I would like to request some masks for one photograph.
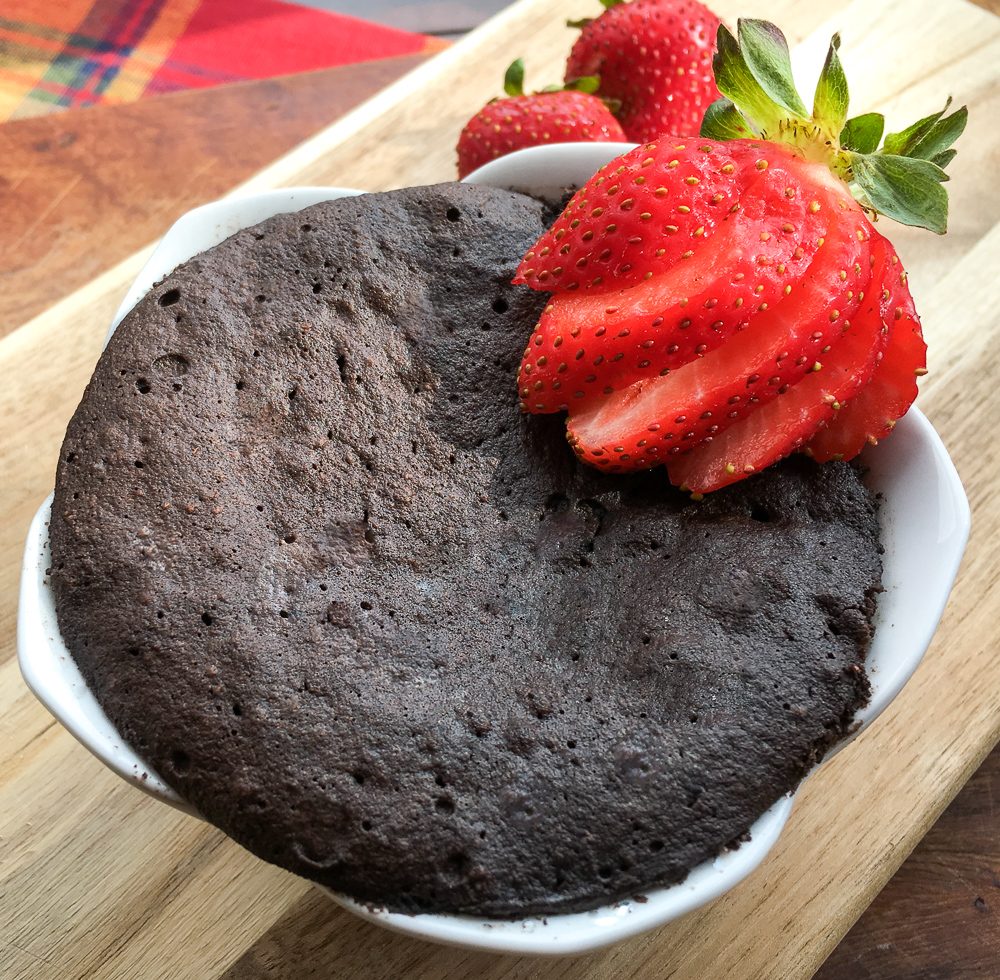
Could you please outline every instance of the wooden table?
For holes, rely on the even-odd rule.
[[[799,41],[835,12],[844,19],[846,59],[853,40],[867,57],[854,94],[866,91],[906,121],[936,107],[944,82],[977,113],[954,167],[952,234],[944,241],[904,231],[898,239],[925,316],[936,368],[920,401],[950,445],[972,498],[976,525],[959,587],[928,660],[898,708],[806,788],[774,857],[733,894],[673,925],[604,953],[555,963],[461,953],[389,935],[346,915],[299,881],[251,858],[215,832],[152,803],[111,777],[56,724],[24,689],[12,659],[17,567],[28,518],[49,488],[61,433],[93,365],[106,320],[141,259],[132,256],[188,208],[219,196],[418,64],[417,57],[171,96],[122,107],[81,110],[0,126],[0,501],[5,519],[0,526],[0,978],[153,977],[301,978],[322,977],[607,977],[807,977],[818,969],[821,980],[1000,976],[1000,813],[1000,749],[993,752],[896,874],[892,874],[998,736],[998,675],[987,656],[996,643],[999,569],[989,547],[989,531],[999,523],[995,489],[1000,475],[989,436],[999,416],[990,399],[1000,323],[990,303],[989,276],[1000,276],[1000,192],[982,173],[1000,173],[1000,139],[984,123],[1000,119],[1000,24],[956,0],[832,2],[821,12],[802,0],[771,2],[768,13]],[[410,79],[267,170],[254,186],[323,181],[376,188],[449,177],[456,128],[493,93],[512,50],[554,77],[568,39],[554,0],[527,0]],[[878,39],[868,28],[878,19],[901,25],[894,40]],[[730,20],[749,9],[727,1],[714,5]],[[962,296],[959,330],[947,302],[951,295]],[[447,78],[460,68],[467,87],[457,95]],[[888,884],[838,946],[837,941],[888,879]],[[903,41],[913,42],[914,65],[899,60]]]

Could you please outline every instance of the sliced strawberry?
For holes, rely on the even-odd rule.
[[[756,163],[772,158],[757,145],[742,141],[723,143],[698,139],[684,142],[669,140],[640,146],[605,166],[572,198],[557,221],[538,241],[519,266],[514,283],[527,283],[536,289],[565,291],[598,286],[617,289],[644,281],[647,271],[654,274],[674,267],[687,252],[705,244],[730,213],[747,187],[761,175]],[[775,148],[775,154],[788,155],[783,148]]]
[[[685,260],[620,291],[601,288],[556,293],[543,314],[524,356],[520,378],[527,411],[557,411],[573,404],[574,410],[643,378],[659,376],[713,350],[744,329],[754,316],[775,306],[792,290],[797,277],[803,274],[832,221],[841,221],[849,210],[857,214],[859,228],[867,226],[857,205],[850,199],[841,183],[819,184],[813,179],[815,166],[780,155],[760,173],[708,241],[695,234]],[[847,242],[841,269],[846,272],[854,262],[850,255],[855,243]]]
[[[572,410],[567,422],[569,440],[582,460],[615,471],[638,469],[663,462],[704,439],[714,437],[799,385],[842,344],[871,278],[869,238],[857,239],[855,223],[843,221],[788,297],[773,309],[757,313],[748,329],[736,334],[723,346],[662,377],[641,381],[579,411]]]
[[[714,439],[704,441],[689,453],[668,460],[668,470],[672,482],[701,493],[721,488],[778,461],[799,448],[842,409],[869,380],[888,344],[889,338],[883,327],[880,296],[877,287],[864,301],[843,338],[826,356],[821,370],[806,376],[802,381]]]
[[[820,462],[836,459],[853,459],[868,443],[875,444],[891,432],[897,420],[903,416],[917,395],[917,377],[926,373],[926,346],[906,280],[906,274],[891,243],[879,236],[886,259],[881,270],[883,329],[889,331],[889,342],[868,384],[818,433],[808,443],[807,451]]]

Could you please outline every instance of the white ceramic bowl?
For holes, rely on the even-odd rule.
[[[858,716],[860,726],[838,749],[857,736],[887,707],[916,669],[939,622],[968,538],[970,511],[960,480],[937,434],[919,411],[912,408],[890,438],[864,452],[869,487],[883,496],[880,517],[884,553],[883,593],[879,598],[874,639],[868,659],[873,699]],[[500,952],[568,954],[596,948],[667,922],[715,898],[741,880],[765,858],[789,816],[795,796],[791,794],[779,800],[751,826],[751,841],[695,868],[681,884],[647,891],[643,901],[628,900],[588,912],[506,921],[449,915],[406,915],[377,910],[330,891],[331,898],[365,918],[395,930],[425,939]],[[38,512],[30,528],[23,563],[18,620],[18,651],[21,670],[31,690],[79,741],[121,777],[160,800],[198,817],[120,738],[86,686],[59,633],[46,569],[49,565],[48,525],[51,497]],[[183,216],[168,232],[130,290],[108,333],[154,283],[183,261],[234,233],[275,213],[296,210],[319,201],[361,193],[337,188],[301,188],[278,190],[203,206]],[[524,151],[487,164],[466,181],[559,196],[565,188],[579,184],[624,149],[621,144],[565,144]]]

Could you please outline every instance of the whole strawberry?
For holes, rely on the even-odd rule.
[[[594,20],[586,21],[568,59],[565,77],[568,84],[581,77],[599,76],[601,98],[621,101],[618,118],[628,139],[639,143],[664,135],[696,135],[706,108],[719,97],[711,68],[719,17],[695,0],[601,0],[609,8]]]
[[[699,137],[650,141],[608,164],[574,195],[561,216],[522,260],[516,280],[553,294],[524,352],[518,380],[523,410],[536,413],[568,411],[567,436],[580,460],[613,473],[666,465],[671,481],[701,493],[744,478],[800,448],[820,460],[848,459],[889,433],[917,395],[916,378],[925,372],[925,346],[904,271],[891,244],[872,226],[866,211],[943,233],[948,219],[944,169],[966,122],[966,111],[938,112],[883,140],[883,118],[873,112],[847,121],[848,94],[834,36],[810,114],[794,88],[785,38],[773,24],[749,19],[739,24],[739,41],[720,26],[714,68],[723,97],[709,108]]]
[[[578,79],[576,88],[523,94],[524,63],[518,58],[506,72],[505,89],[510,97],[491,101],[466,124],[457,143],[458,173],[460,179],[493,159],[524,148],[551,143],[578,142],[627,142],[622,128],[600,99],[590,93],[596,88],[596,79]]]

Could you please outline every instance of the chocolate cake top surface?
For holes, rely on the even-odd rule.
[[[69,427],[62,453],[52,518],[53,580],[62,635],[111,721],[143,758],[211,821],[260,856],[364,901],[396,909],[512,916],[587,909],[682,879],[690,868],[733,842],[844,733],[869,690],[862,666],[880,572],[875,505],[851,467],[795,458],[696,504],[669,486],[662,470],[615,478],[579,465],[565,442],[561,417],[519,415],[514,371],[546,295],[510,285],[517,262],[553,216],[533,198],[487,188],[449,184],[349,198],[270,218],[191,260],[158,284],[119,326]]]

